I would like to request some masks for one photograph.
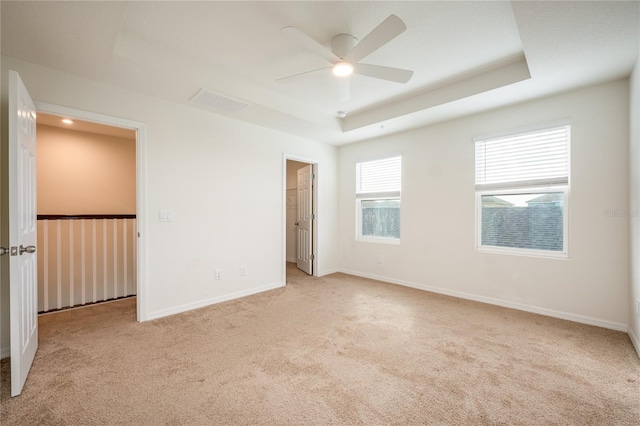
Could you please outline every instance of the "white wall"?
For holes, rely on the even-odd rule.
[[[295,225],[297,212],[297,205],[292,205],[288,204],[286,215],[286,259],[291,262],[295,262],[297,257],[297,237],[296,233],[297,229]],[[287,160],[287,176],[286,185],[288,196],[294,195],[294,200],[297,196],[297,170],[308,165],[307,163],[303,163],[291,160]]]
[[[629,333],[640,357],[640,59],[639,59],[630,78],[630,151],[629,155],[630,173],[629,213],[630,235],[630,255],[631,279],[629,295]]]
[[[2,76],[9,69],[19,71],[34,100],[115,116],[146,123],[147,135],[147,235],[148,259],[147,314],[152,318],[177,312],[226,298],[283,285],[284,209],[283,153],[318,159],[319,163],[319,239],[318,258],[319,272],[338,269],[336,240],[337,214],[336,180],[337,148],[249,124],[204,111],[76,77],[7,57],[2,57]],[[2,348],[8,348],[8,311],[2,307]],[[174,222],[158,222],[159,209],[174,210]],[[214,281],[215,269],[223,270],[223,280]],[[239,265],[246,265],[246,276],[239,277]],[[6,93],[6,79],[1,93]]]
[[[8,328],[8,314],[3,313],[9,311],[9,297],[8,286],[1,284],[9,280],[8,269],[8,256],[2,256],[0,259],[0,359],[4,358],[9,356],[9,336],[5,336],[4,330]],[[7,165],[6,159],[8,154],[6,144],[0,144],[0,182],[5,180]],[[8,213],[8,199],[4,184],[0,183],[0,217],[7,217]],[[4,247],[8,247],[8,222],[4,220],[0,220],[0,246]],[[7,106],[4,101],[6,97],[3,85],[0,83],[0,118],[4,119],[4,111]],[[0,140],[4,140],[7,136],[7,131],[6,126],[0,126]],[[6,77],[5,73],[2,67],[2,61],[0,56],[0,82],[4,81]],[[0,19],[1,17],[1,8],[0,6]]]
[[[343,271],[451,294],[624,330],[628,320],[629,261],[628,256],[628,220],[624,217],[606,217],[605,210],[626,208],[628,196],[628,160],[629,126],[628,83],[625,79],[443,123],[404,133],[341,147],[339,153],[340,255]],[[569,205],[569,259],[565,260],[482,253],[475,251],[474,162],[473,137],[553,121],[561,119],[572,119],[571,186]],[[354,168],[357,161],[390,155],[399,152],[403,155],[401,245],[355,242]],[[384,264],[376,263],[379,254],[384,255]]]

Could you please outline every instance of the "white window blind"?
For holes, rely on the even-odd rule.
[[[570,125],[565,125],[538,131],[475,141],[476,171],[476,190],[504,189],[517,187],[536,186],[568,185],[569,172],[569,155]]]
[[[356,163],[356,194],[358,198],[371,197],[400,196],[401,186],[401,156],[373,161]]]

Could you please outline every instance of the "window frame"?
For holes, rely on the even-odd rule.
[[[542,132],[558,127],[567,126],[569,132],[567,144],[567,176],[566,183],[541,185],[531,184],[520,184],[515,186],[510,181],[503,184],[495,184],[488,188],[478,188],[476,183],[475,196],[475,248],[477,252],[508,255],[560,259],[569,259],[569,207],[571,180],[571,158],[572,124],[570,120],[560,120],[554,122],[482,136],[473,139],[474,152],[477,142],[490,139],[516,136],[536,132]],[[494,196],[526,194],[545,194],[550,192],[563,193],[563,251],[558,251],[508,247],[482,245],[482,196],[490,195]],[[475,174],[475,159],[474,161],[474,176]]]
[[[568,185],[562,186],[530,187],[515,189],[493,190],[477,191],[475,200],[476,210],[475,214],[476,226],[476,251],[486,253],[516,255],[534,257],[540,257],[562,259],[569,259],[568,248],[569,226],[569,197],[570,189]],[[482,244],[482,196],[490,195],[494,196],[507,195],[534,194],[546,194],[552,192],[563,193],[563,251],[558,251],[496,246]]]
[[[382,237],[366,236],[362,235],[362,211],[361,202],[364,201],[389,200],[398,200],[400,203],[400,215],[402,211],[401,204],[401,195],[396,196],[384,196],[356,197],[356,241],[400,245],[400,238],[390,237]],[[402,220],[400,220],[400,227],[402,227]],[[402,235],[401,228],[400,230],[400,235]]]
[[[356,161],[354,165],[354,170],[358,170],[358,164],[389,160],[400,157],[400,187],[397,191],[373,192],[355,192],[354,196],[355,200],[355,241],[360,242],[377,243],[399,245],[401,240],[402,230],[402,172],[403,166],[402,153],[397,152],[384,156],[378,156],[371,158]],[[391,237],[369,236],[362,235],[362,201],[376,201],[379,200],[398,200],[400,205],[400,237]],[[356,182],[360,178],[356,172]]]

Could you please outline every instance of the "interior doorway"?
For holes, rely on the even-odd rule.
[[[39,276],[48,290],[38,297],[39,311],[54,311],[60,308],[86,306],[97,302],[116,300],[135,295],[138,322],[146,319],[145,290],[144,205],[144,149],[146,134],[144,124],[114,117],[60,106],[36,102],[38,125],[47,126],[45,134],[64,137],[64,125],[74,129],[78,134],[66,138],[75,142],[75,151],[67,151],[64,161],[70,166],[75,161],[76,173],[86,173],[86,181],[75,190],[96,193],[87,200],[68,200],[70,195],[54,189],[53,197],[68,197],[59,203],[45,198],[38,197],[46,211],[38,207],[38,230],[42,237],[39,259]],[[79,139],[90,138],[95,135],[91,149],[87,150],[89,144],[79,145]],[[60,209],[52,215],[51,205]],[[62,123],[63,119],[74,123]],[[36,134],[39,145],[41,138]]]
[[[290,156],[285,156],[284,178],[285,186],[284,190],[285,208],[284,228],[285,232],[284,256],[285,262],[283,273],[286,282],[286,269],[294,267],[308,275],[317,275],[317,247],[318,243],[317,232],[317,172],[318,164],[313,160]]]
[[[136,134],[134,130],[111,126],[39,112],[36,120],[37,158],[37,216],[38,278],[38,313],[43,314],[136,296],[137,292],[136,273]]]

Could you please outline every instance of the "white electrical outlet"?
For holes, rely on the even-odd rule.
[[[216,270],[215,271],[215,280],[221,280],[222,278],[222,270],[218,269]]]
[[[245,276],[246,274],[246,267],[243,265],[241,265],[239,269],[239,272],[240,276]]]

